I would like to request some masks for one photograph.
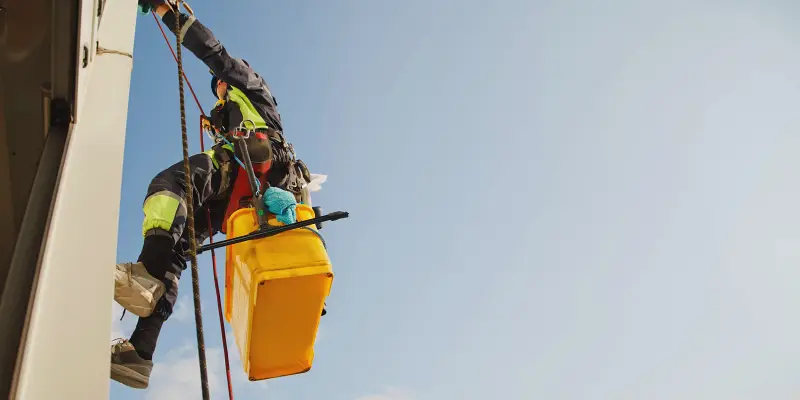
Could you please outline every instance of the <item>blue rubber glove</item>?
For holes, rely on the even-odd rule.
[[[141,15],[145,15],[151,12],[157,5],[157,3],[153,1],[149,0],[139,0],[138,3],[138,8],[139,12]]]
[[[271,214],[275,214],[278,221],[285,224],[296,223],[296,200],[293,194],[287,191],[274,187],[269,187],[266,191],[264,198],[265,204]]]
[[[145,15],[156,9],[160,5],[165,3],[165,0],[138,0],[139,14]],[[169,3],[174,5],[174,0]]]

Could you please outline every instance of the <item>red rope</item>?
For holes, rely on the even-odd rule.
[[[227,345],[226,334],[224,327],[223,312],[221,302],[221,298],[219,286],[215,251],[212,248],[211,252],[213,271],[214,283],[216,294],[221,335],[223,343],[223,348],[225,365],[229,396],[229,400],[233,400],[233,393],[231,379],[231,375]],[[201,151],[204,151],[203,139],[204,141],[202,122],[203,118],[201,115],[200,122],[200,131]],[[207,216],[209,231],[212,229],[210,210],[207,207]],[[211,244],[214,244],[213,235],[209,235],[209,240]]]
[[[177,56],[158,19],[153,11],[152,15],[160,31],[166,42],[177,64]],[[181,65],[181,71],[193,97],[199,110],[201,115],[205,116],[202,106],[198,99],[196,94],[193,89],[191,84],[186,76],[185,71],[184,73],[183,69]],[[201,139],[201,149],[203,146],[203,142]]]
[[[222,305],[218,279],[218,275],[215,251],[212,248],[211,253],[212,260],[214,281],[221,335],[222,340],[227,380],[229,399],[233,400],[233,393],[226,334],[224,324]],[[181,66],[179,65],[185,81],[196,103],[201,115],[200,122],[200,142],[201,152],[204,151],[204,143],[203,120],[206,117],[199,101],[192,87]],[[156,23],[164,38],[177,64],[177,57],[155,13],[152,13]],[[207,217],[209,232],[212,232],[210,209],[207,209]],[[213,235],[209,234],[210,243],[213,243]]]

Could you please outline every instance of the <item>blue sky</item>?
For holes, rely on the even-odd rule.
[[[313,172],[330,175],[314,202],[329,210],[350,210],[351,216],[324,229],[336,276],[316,348],[314,368],[307,374],[256,383],[245,382],[235,346],[230,346],[236,398],[288,400],[595,399],[790,399],[800,394],[798,325],[800,241],[800,167],[797,156],[800,145],[800,58],[797,2],[772,0],[715,2],[619,0],[600,2],[518,0],[278,2],[194,0],[190,5],[234,55],[245,58],[268,80],[279,102],[287,136]],[[141,202],[151,176],[181,158],[176,67],[150,16],[138,18],[120,214],[119,261],[135,259],[140,248]],[[112,399],[199,398],[189,271],[180,285],[179,307],[165,326],[156,354],[151,389],[142,392],[111,383]],[[209,257],[200,257],[201,289],[214,399],[224,396],[219,333]],[[213,104],[206,67],[186,52],[185,67],[207,110]],[[198,152],[197,111],[186,97],[192,150]],[[136,320],[129,315],[115,329],[128,337]]]

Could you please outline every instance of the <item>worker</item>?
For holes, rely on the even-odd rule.
[[[190,156],[190,176],[185,175],[183,162],[178,162],[156,175],[149,185],[144,202],[143,245],[137,262],[117,264],[115,275],[115,300],[127,310],[139,316],[136,327],[129,340],[122,339],[111,346],[111,378],[130,387],[143,389],[148,386],[153,364],[152,360],[160,330],[171,314],[177,298],[179,277],[186,267],[190,245],[187,226],[186,179],[191,179],[196,237],[198,244],[220,231],[224,232],[225,222],[233,211],[249,204],[252,194],[246,172],[239,163],[243,158],[240,140],[244,140],[258,180],[265,189],[268,209],[283,223],[294,222],[294,207],[272,209],[270,199],[276,199],[291,204],[301,201],[301,190],[312,180],[302,161],[296,159],[291,145],[284,140],[283,129],[276,101],[264,79],[243,60],[231,57],[209,29],[192,16],[178,12],[176,7],[161,0],[139,0],[140,10],[151,10],[161,17],[164,24],[173,31],[176,18],[180,18],[182,45],[206,64],[212,73],[211,88],[218,100],[207,122],[210,127],[228,139],[214,145],[209,151]],[[236,128],[241,126],[249,129],[249,135]]]

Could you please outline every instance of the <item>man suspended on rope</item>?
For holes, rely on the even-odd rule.
[[[281,121],[276,101],[264,79],[243,60],[231,57],[211,32],[194,17],[181,13],[177,16],[163,0],[139,0],[140,9],[155,11],[172,31],[179,16],[183,46],[205,63],[212,72],[211,87],[218,101],[211,114],[210,124],[226,138],[204,153],[189,157],[193,193],[196,239],[199,244],[216,232],[224,232],[225,222],[230,214],[247,203],[252,194],[246,173],[237,161],[243,158],[236,136],[241,134],[235,130],[246,120],[246,127],[255,127],[246,140],[247,148],[262,188],[267,188],[267,207],[284,223],[294,222],[293,208],[273,209],[269,200],[300,201],[302,188],[310,182],[310,175],[302,162],[296,159],[291,145],[284,140]],[[111,378],[130,387],[147,388],[153,364],[152,360],[160,330],[172,312],[176,302],[179,279],[188,262],[189,239],[187,232],[186,178],[181,161],[156,175],[149,185],[144,203],[143,246],[137,262],[118,264],[115,274],[115,300],[127,310],[139,316],[136,327],[129,340],[122,340],[111,347]],[[209,228],[208,210],[212,224]]]

